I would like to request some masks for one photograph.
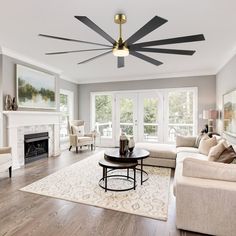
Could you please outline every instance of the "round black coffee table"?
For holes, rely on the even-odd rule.
[[[147,172],[143,170],[143,159],[148,158],[150,154],[147,150],[136,148],[134,149],[132,153],[128,152],[126,155],[120,155],[119,147],[118,149],[106,151],[104,154],[104,158],[111,161],[122,162],[132,162],[140,160],[140,170],[139,168],[135,168],[141,172],[141,186],[146,180],[147,182],[148,176]],[[143,180],[143,173],[146,174],[147,178]]]

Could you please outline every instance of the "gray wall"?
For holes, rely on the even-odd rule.
[[[108,91],[131,90],[154,89],[172,88],[187,87],[198,87],[198,113],[201,114],[204,109],[215,108],[216,94],[216,81],[215,76],[201,76],[197,77],[171,78],[160,79],[144,80],[136,81],[118,82],[100,83],[79,85],[79,118],[85,120],[86,124],[87,124],[86,129],[89,130],[90,118],[90,93],[100,91]],[[198,130],[201,130],[206,122],[206,121],[199,118],[198,125]]]
[[[222,113],[223,103],[223,95],[235,89],[236,89],[236,56],[234,56],[224,67],[217,75],[216,78],[216,93],[217,97],[216,101],[217,105],[217,109]],[[218,120],[217,125],[217,131],[222,134],[223,130],[223,121],[221,116],[221,119]],[[236,143],[236,138],[231,137],[226,135],[227,139],[229,139],[231,142]]]
[[[56,99],[57,109],[53,110],[37,109],[37,111],[59,111],[59,93],[60,89],[64,89],[72,91],[74,94],[74,115],[75,119],[78,119],[78,85],[74,83],[59,78],[59,75],[38,67],[24,62],[8,56],[0,54],[0,96],[1,98],[0,111],[4,110],[5,95],[9,94],[13,97],[16,96],[16,64],[20,64],[38,70],[55,75],[56,79]],[[0,140],[0,145],[5,144],[6,138],[6,134],[1,134],[3,142],[1,143],[1,137]],[[6,126],[6,122],[4,118],[3,120],[0,124],[0,129],[3,125],[2,129]],[[31,109],[27,109],[19,108],[19,110],[33,110]]]
[[[4,145],[3,144],[3,117],[2,113],[3,107],[3,102],[2,87],[2,54],[0,54],[0,146]]]

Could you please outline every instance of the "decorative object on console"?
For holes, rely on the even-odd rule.
[[[5,110],[10,111],[8,110],[12,110],[12,100],[11,95],[7,94],[9,95],[6,95],[5,100]]]
[[[16,97],[13,97],[12,105],[12,109],[13,111],[17,111],[18,109],[17,101]]]
[[[223,123],[224,121],[223,128],[224,132],[232,136],[236,136],[236,118],[235,120],[236,114],[236,90],[233,91],[228,93],[224,95],[223,96]]]
[[[132,153],[135,146],[134,138],[132,137],[130,137],[129,140],[128,147],[130,152]]]
[[[17,99],[19,107],[28,108],[54,109],[56,109],[56,101],[55,97],[56,87],[56,81],[55,76],[50,74],[32,69],[21,65],[17,65],[16,69],[17,91]]]
[[[125,155],[127,153],[128,149],[128,139],[126,135],[124,134],[126,133],[122,133],[120,137],[120,153],[121,155]]]
[[[206,131],[210,132],[214,132],[214,119],[215,121],[218,117],[218,111],[216,110],[211,109],[209,110],[204,110],[203,113],[203,119],[207,119],[208,121],[208,130]]]

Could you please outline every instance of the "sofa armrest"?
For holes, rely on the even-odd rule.
[[[69,137],[70,145],[73,146],[78,146],[78,136],[75,134],[70,134]]]
[[[11,153],[11,147],[1,147],[0,150],[0,154],[4,154]]]
[[[234,164],[227,164],[221,163],[202,160],[191,158],[186,158],[183,162],[183,176],[188,177],[198,178],[215,180],[226,181],[236,182],[236,165]]]
[[[95,138],[95,134],[93,133],[89,133],[84,135],[86,137],[90,137],[94,139]]]

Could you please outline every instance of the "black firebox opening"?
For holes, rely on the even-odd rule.
[[[41,133],[37,133],[24,135],[24,147],[25,163],[27,163],[43,158],[48,157],[48,141],[49,139],[48,132],[43,132]]]

